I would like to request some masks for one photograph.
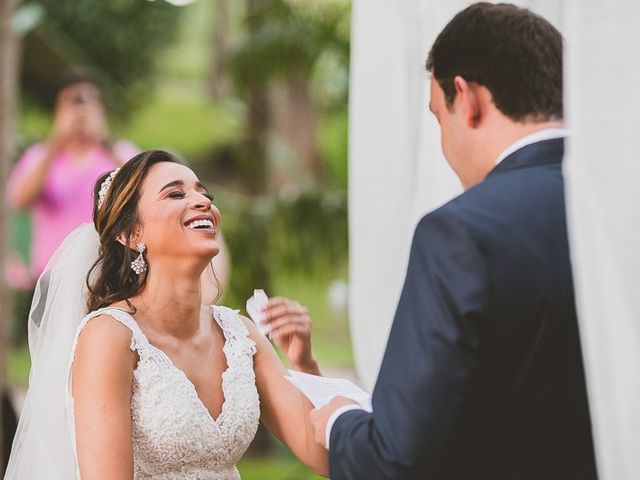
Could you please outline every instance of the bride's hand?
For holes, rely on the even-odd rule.
[[[286,355],[293,369],[317,375],[321,374],[311,347],[311,320],[308,310],[297,302],[283,297],[272,297],[264,310],[265,318],[264,322],[271,328],[269,335],[273,341]]]

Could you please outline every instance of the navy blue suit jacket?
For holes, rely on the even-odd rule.
[[[562,171],[563,139],[554,139],[531,144],[508,156],[478,185],[421,219],[415,231],[406,278],[373,396],[373,414],[351,410],[337,418],[330,435],[330,470],[332,480],[418,479],[511,480],[587,480],[597,478],[575,307],[567,233]]]

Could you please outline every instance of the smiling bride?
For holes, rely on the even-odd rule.
[[[327,475],[327,452],[314,442],[308,418],[312,406],[285,377],[285,371],[269,341],[259,333],[253,323],[227,307],[201,305],[201,275],[219,250],[218,234],[220,214],[206,188],[189,168],[165,151],[149,151],[137,155],[119,169],[101,176],[95,187],[94,225],[78,227],[61,245],[38,282],[29,320],[32,366],[29,389],[7,471],[6,479],[204,479],[240,479],[236,465],[254,436],[260,420],[297,455],[301,461],[322,475]],[[296,367],[318,370],[310,348],[307,310],[288,299],[272,299],[265,313],[272,326],[272,335]]]

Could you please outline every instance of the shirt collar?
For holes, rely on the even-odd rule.
[[[565,128],[555,127],[553,128],[546,128],[527,135],[519,139],[507,147],[498,157],[496,161],[496,165],[498,164],[507,157],[516,151],[528,145],[542,141],[566,137],[569,131]]]

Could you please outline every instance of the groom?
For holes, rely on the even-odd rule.
[[[338,480],[412,479],[457,480],[587,480],[597,478],[576,314],[566,224],[562,164],[564,149],[561,34],[547,21],[529,11],[511,5],[477,3],[458,13],[438,36],[428,56],[427,69],[431,74],[431,110],[439,122],[444,154],[467,192],[424,217],[416,228],[404,286],[373,395],[373,414],[356,408],[347,399],[339,398],[311,413],[317,441],[329,447],[331,479]]]

